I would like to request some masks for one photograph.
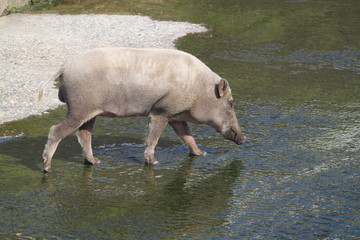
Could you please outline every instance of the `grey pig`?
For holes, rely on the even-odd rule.
[[[97,116],[119,117],[136,116],[147,116],[149,119],[144,156],[146,163],[151,164],[158,163],[154,155],[155,148],[162,132],[168,123],[189,149],[191,155],[205,155],[204,151],[200,150],[191,134],[187,122],[198,124],[203,123],[213,127],[226,138],[238,144],[242,144],[245,140],[234,111],[233,100],[229,83],[210,70],[205,64],[195,57],[182,51],[165,49],[103,48],[99,48],[82,53],[64,64],[52,80],[51,79],[39,93],[40,100],[47,84],[54,80],[59,79],[60,83],[58,94],[59,100],[67,104],[68,112],[64,120],[60,123],[51,127],[46,145],[43,154],[45,172],[50,172],[52,158],[60,141],[72,132],[77,129],[77,138],[82,147],[85,160],[91,164],[99,164],[100,160],[93,156],[91,141],[92,130]]]

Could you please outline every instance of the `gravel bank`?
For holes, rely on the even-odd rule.
[[[0,18],[0,124],[7,121],[21,119],[32,115],[39,114],[49,109],[53,109],[62,104],[57,98],[57,89],[49,86],[41,103],[37,101],[38,92],[42,85],[55,74],[64,61],[79,53],[89,49],[100,47],[140,47],[163,48],[174,48],[173,40],[192,32],[201,32],[206,31],[205,27],[195,24],[181,22],[157,21],[145,16],[101,15],[61,15],[49,14],[35,15],[15,14]]]

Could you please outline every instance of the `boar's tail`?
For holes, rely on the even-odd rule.
[[[64,71],[64,67],[62,66],[56,74],[46,82],[43,85],[40,89],[39,91],[38,98],[39,103],[42,99],[44,95],[45,90],[48,85],[55,80],[56,80],[62,75]]]

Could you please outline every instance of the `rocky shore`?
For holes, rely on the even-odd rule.
[[[75,55],[86,50],[99,47],[174,48],[174,40],[187,34],[206,31],[206,28],[200,25],[182,22],[160,21],[153,20],[145,16],[115,15],[66,15],[46,14],[36,15],[14,14],[0,18],[0,124],[5,122],[24,118],[33,115],[40,114],[47,110],[57,108],[61,103],[57,98],[57,90],[54,86],[47,87],[43,101],[37,102],[38,92],[45,82],[55,74],[63,62]]]

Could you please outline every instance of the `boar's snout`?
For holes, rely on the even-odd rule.
[[[246,139],[246,138],[243,133],[231,127],[231,128],[226,131],[225,133],[225,137],[230,140],[234,142],[239,145],[244,143]]]

